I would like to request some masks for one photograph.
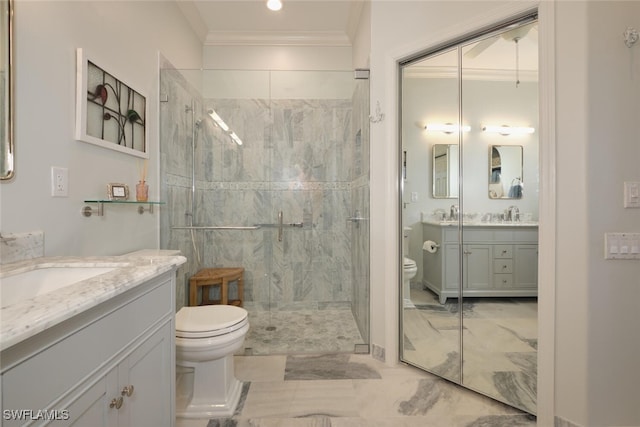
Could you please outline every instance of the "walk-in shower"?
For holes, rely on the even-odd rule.
[[[244,306],[249,312],[251,327],[246,342],[247,351],[253,354],[343,352],[367,352],[369,340],[369,198],[369,89],[367,80],[354,79],[353,71],[283,71],[177,70],[166,68],[161,73],[161,133],[161,192],[167,206],[161,212],[161,247],[181,250],[188,260],[179,276],[177,292],[178,306],[184,305],[188,278],[202,268],[221,267],[244,267]]]

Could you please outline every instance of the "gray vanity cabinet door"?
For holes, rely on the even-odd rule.
[[[117,383],[117,368],[114,368],[98,381],[88,390],[67,406],[70,417],[69,424],[61,424],[64,425],[75,426],[79,427],[84,426],[93,426],[98,427],[117,426],[117,421],[118,416],[116,408],[110,408],[110,403],[114,396],[114,389]]]
[[[514,287],[518,288],[537,289],[538,277],[537,278],[538,262],[538,244],[520,244],[515,246],[515,279]]]
[[[492,257],[491,253],[492,249],[492,245],[475,244],[465,245],[466,277],[466,281],[464,289],[474,290],[483,289],[488,289],[492,287],[491,273]]]
[[[167,321],[163,326],[152,335],[139,347],[119,366],[119,383],[118,390],[124,397],[124,402],[120,413],[119,426],[123,427],[168,427],[173,425],[172,421],[175,416],[173,410],[173,399],[171,375],[171,371],[165,368],[172,362],[171,355],[173,343],[172,338],[173,330],[171,321]],[[130,396],[124,392],[124,387],[132,387]]]

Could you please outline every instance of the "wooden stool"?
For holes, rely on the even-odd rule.
[[[189,306],[217,304],[232,305],[242,307],[243,303],[243,276],[244,268],[207,268],[199,271],[190,278]],[[237,281],[237,299],[228,300],[228,282]],[[209,286],[220,286],[220,300],[209,300]],[[198,288],[202,289],[201,293],[202,295],[200,304],[198,304]]]

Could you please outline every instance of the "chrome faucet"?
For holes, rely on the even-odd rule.
[[[506,220],[509,221],[519,221],[520,219],[519,208],[516,206],[510,206],[507,210]]]
[[[459,218],[459,206],[457,205],[452,205],[450,209],[450,219],[453,220],[458,220]]]

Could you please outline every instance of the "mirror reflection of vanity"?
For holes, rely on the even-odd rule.
[[[2,105],[0,116],[0,179],[4,180],[8,180],[12,178],[14,174],[14,157],[13,124],[12,116],[13,112],[13,108],[12,104],[13,100],[12,61],[11,62],[12,48],[12,17],[13,9],[11,0],[0,0],[1,17],[0,28],[0,94]]]
[[[522,22],[401,63],[401,153],[406,152],[407,175],[401,178],[401,230],[411,229],[400,256],[415,260],[418,270],[409,287],[401,285],[401,360],[405,362],[530,413],[536,413],[538,253],[538,135],[535,131],[538,118],[537,40],[537,21],[526,19]],[[518,74],[512,69],[516,37],[520,53]]]

